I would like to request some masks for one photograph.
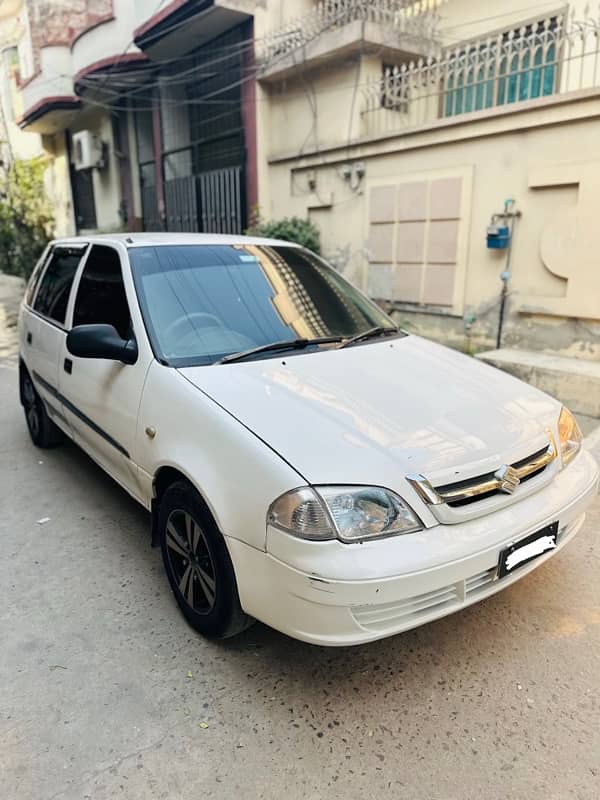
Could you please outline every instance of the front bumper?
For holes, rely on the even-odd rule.
[[[410,629],[459,610],[512,584],[558,552],[581,529],[587,508],[597,494],[598,470],[595,460],[583,450],[573,462],[548,485],[535,494],[492,514],[458,525],[439,525],[419,533],[360,544],[347,545],[339,542],[310,542],[299,540],[273,528],[268,529],[266,554],[228,536],[227,541],[236,572],[241,603],[247,613],[290,636],[316,644],[337,646],[364,643]],[[495,577],[500,553],[504,548],[557,520],[559,524],[558,547],[500,580]]]

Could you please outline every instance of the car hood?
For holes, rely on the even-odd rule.
[[[412,335],[391,340],[380,340],[339,350],[327,350],[245,362],[180,369],[181,374],[280,454],[308,483],[369,484],[400,490],[407,474],[422,473],[437,485],[477,476],[529,456],[548,444],[548,428],[555,429],[561,404],[541,392],[496,369],[444,347]]]

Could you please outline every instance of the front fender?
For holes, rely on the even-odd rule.
[[[266,548],[266,517],[269,506],[279,495],[307,482],[289,464],[234,417],[186,379],[175,369],[164,366],[154,361],[148,372],[139,409],[136,437],[135,454],[147,506],[152,506],[154,477],[161,467],[168,466],[178,470],[195,486],[205,501],[222,533],[261,550]],[[151,438],[145,431],[152,427],[156,434]]]

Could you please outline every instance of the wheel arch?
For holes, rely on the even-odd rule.
[[[178,466],[171,464],[164,464],[157,468],[154,474],[152,484],[151,513],[152,517],[151,534],[152,539],[151,543],[153,547],[159,547],[158,530],[158,518],[160,505],[162,498],[169,487],[178,482],[183,481],[189,484],[196,492],[202,504],[213,519],[218,530],[222,533],[217,515],[201,489],[187,473]]]

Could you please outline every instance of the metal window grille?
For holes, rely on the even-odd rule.
[[[374,78],[363,87],[361,137],[370,137],[394,133],[433,123],[439,118],[479,112],[493,107],[509,105],[521,101],[533,101],[554,94],[561,94],[600,86],[600,17],[589,12],[579,20],[572,15],[555,14],[540,21],[476,40],[425,58],[395,66],[385,66],[381,77]]]

